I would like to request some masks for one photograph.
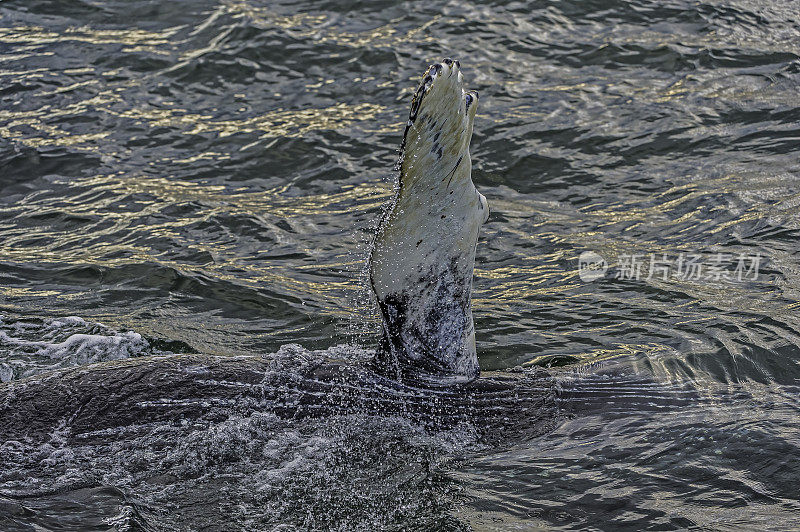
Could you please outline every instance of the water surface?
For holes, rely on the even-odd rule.
[[[558,383],[565,421],[547,436],[488,447],[467,426],[436,434],[401,419],[349,418],[300,423],[248,412],[213,426],[156,427],[151,434],[109,447],[70,445],[57,433],[45,447],[0,441],[0,529],[258,530],[282,524],[303,529],[660,529],[791,529],[798,521],[800,472],[800,184],[796,148],[800,139],[800,9],[791,1],[362,2],[10,0],[0,3],[0,379],[5,382],[63,367],[161,353],[264,354],[293,342],[310,349],[376,344],[378,323],[360,274],[377,215],[392,193],[395,160],[412,92],[426,65],[447,56],[460,59],[467,82],[481,94],[472,147],[473,179],[493,211],[479,238],[474,285],[474,310],[481,367],[486,371],[532,364],[547,367]],[[579,256],[597,252],[610,267],[602,278],[586,283],[578,273]],[[691,255],[707,269],[704,276],[677,275],[677,262]],[[644,263],[644,275],[624,275],[633,255]],[[651,260],[660,260],[668,275],[647,275]],[[760,262],[750,276],[734,274],[740,259],[749,266]]]

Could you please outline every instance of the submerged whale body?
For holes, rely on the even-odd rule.
[[[269,411],[288,419],[355,414],[402,416],[438,429],[468,422],[488,438],[508,437],[518,431],[536,435],[548,429],[555,418],[554,389],[542,369],[490,373],[479,378],[470,295],[478,230],[488,217],[488,206],[471,181],[469,147],[478,94],[464,91],[459,62],[446,60],[428,69],[414,98],[401,149],[400,184],[393,202],[381,223],[370,256],[370,278],[383,316],[383,337],[377,353],[361,361],[337,357],[335,351],[312,353],[297,346],[285,346],[276,354],[265,356],[216,356],[200,354],[178,354],[142,357],[59,370],[0,385],[0,440],[45,440],[57,429],[74,439],[111,438],[119,429],[134,430],[159,422],[186,422],[194,419],[223,420],[241,411]]]
[[[523,430],[529,435],[546,431],[555,417],[554,392],[551,382],[542,370],[519,370],[515,372],[496,372],[466,384],[437,388],[422,388],[403,384],[375,373],[366,364],[332,359],[327,352],[309,352],[298,346],[284,346],[278,353],[266,356],[221,356],[197,354],[180,354],[129,359],[55,371],[0,386],[0,440],[49,439],[54,430],[67,429],[68,437],[86,440],[111,438],[119,428],[147,430],[152,423],[183,422],[202,419],[222,422],[231,415],[243,412],[269,411],[289,420],[353,414],[401,416],[435,429],[446,429],[466,422],[487,439],[506,438]]]

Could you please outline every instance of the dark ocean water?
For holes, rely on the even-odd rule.
[[[478,244],[473,297],[479,356],[484,371],[534,364],[547,367],[557,384],[564,420],[547,435],[488,446],[467,425],[435,433],[404,419],[356,416],[304,422],[245,412],[201,429],[168,425],[112,445],[72,444],[57,430],[47,444],[0,441],[0,530],[136,530],[391,529],[790,530],[800,523],[800,45],[800,7],[795,1],[349,2],[74,0],[7,0],[0,2],[0,381],[14,381],[57,368],[167,353],[258,354],[275,352],[286,344],[351,353],[376,345],[378,324],[360,273],[376,219],[392,193],[393,169],[413,89],[428,64],[448,56],[461,60],[466,81],[481,94],[473,141],[473,180],[493,209]],[[578,258],[587,251],[605,259],[605,276],[586,282]]]

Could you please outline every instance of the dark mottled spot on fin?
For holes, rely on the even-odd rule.
[[[441,159],[443,155],[443,149],[434,139],[434,141],[430,150],[432,154],[436,154],[437,155],[437,159]]]

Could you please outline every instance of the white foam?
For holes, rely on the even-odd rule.
[[[51,369],[80,366],[93,363],[114,360],[120,360],[148,354],[151,349],[150,343],[138,333],[131,331],[118,332],[96,323],[88,322],[79,317],[70,316],[61,318],[48,319],[38,322],[26,322],[20,321],[9,324],[7,318],[0,320],[0,382],[8,382],[16,378],[22,378],[38,374]]]

